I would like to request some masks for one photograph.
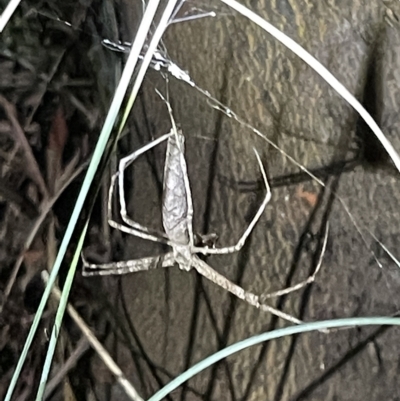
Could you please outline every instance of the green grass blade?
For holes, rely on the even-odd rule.
[[[161,38],[167,27],[168,23],[176,5],[178,0],[169,0],[155,32],[149,45],[147,53],[144,57],[142,65],[145,68],[141,68],[139,71],[135,81],[126,107],[124,113],[122,117],[121,124],[119,129],[119,133],[121,133],[123,128],[124,127],[137,95],[146,72],[151,61],[155,50],[156,50]]]
[[[43,397],[57,342],[59,330],[61,325],[67,303],[70,290],[83,244],[88,222],[87,221],[85,228],[82,233],[79,242],[73,261],[70,267],[66,282],[64,285],[60,302],[58,307],[55,324],[54,324],[44,365],[37,395],[36,401],[40,401]],[[122,131],[130,111],[133,105],[140,87],[144,78],[146,72],[150,64],[153,54],[156,49],[163,34],[168,25],[168,22],[178,0],[169,0],[161,17],[160,21],[151,41],[134,83],[132,92],[127,106],[125,109],[123,118],[119,129],[118,136]]]
[[[220,0],[224,3],[234,9],[239,13],[246,17],[270,34],[304,61],[313,69],[344,99],[353,107],[374,133],[391,158],[397,169],[400,173],[400,157],[390,142],[368,112],[361,104],[347,89],[344,85],[340,83],[336,77],[314,57],[292,39],[276,28],[261,17],[243,5],[234,0]]]
[[[10,0],[3,12],[0,16],[0,33],[2,32],[18,6],[21,0]]]
[[[88,227],[88,220],[87,220],[78,242],[78,244],[72,261],[68,273],[63,289],[63,294],[67,295],[61,297],[51,335],[45,362],[43,367],[42,376],[40,381],[36,399],[36,401],[41,401],[43,398],[48,376],[50,371],[52,361],[54,354],[55,348],[60,330],[65,309],[68,302],[68,298],[75,274],[77,265],[79,261],[81,252]]]
[[[10,401],[28,352],[34,337],[46,304],[55,281],[77,222],[85,200],[111,133],[135,67],[158,6],[160,0],[150,0],[149,4],[146,10],[134,42],[119,84],[116,91],[108,114],[95,149],[93,156],[73,210],[71,218],[68,225],[47,284],[31,327],[29,333],[6,394],[5,401]]]
[[[206,358],[189,369],[173,380],[147,400],[150,401],[159,401],[161,400],[182,384],[197,374],[219,361],[240,351],[263,342],[291,335],[313,331],[350,326],[389,325],[400,325],[400,317],[359,317],[357,318],[348,318],[306,323],[279,329],[257,335],[236,343],[221,350]]]

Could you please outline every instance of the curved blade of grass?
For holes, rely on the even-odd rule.
[[[139,28],[120,81],[116,91],[97,144],[90,164],[80,191],[77,200],[64,236],[46,287],[41,300],[22,352],[18,362],[6,394],[5,401],[10,401],[28,352],[32,342],[51,291],[57,276],[71,238],[93,179],[117,117],[133,72],[136,65],[155,14],[160,0],[150,0]]]
[[[71,304],[67,304],[67,308],[69,315],[85,337],[92,348],[96,353],[115,378],[116,382],[122,387],[128,397],[132,401],[143,401],[143,400],[124,374],[120,368],[106,349],[101,343],[73,306]],[[61,296],[61,292],[55,284],[52,290],[52,296],[60,301]],[[45,269],[42,273],[42,280],[47,281],[48,277],[48,273]],[[44,397],[46,397],[46,392],[50,396],[51,392],[47,384]],[[86,229],[88,225],[86,225],[85,230],[82,231],[82,244],[86,233]],[[79,252],[77,255],[77,259],[79,259]]]
[[[348,91],[344,85],[339,82],[337,78],[314,57],[292,39],[276,28],[257,14],[235,0],[220,0],[224,3],[249,19],[271,35],[294,53],[310,66],[315,71],[344,99],[354,108],[374,133],[391,158],[397,169],[400,173],[400,157],[390,142],[383,133],[372,117],[356,98]]]
[[[206,358],[189,369],[173,380],[147,400],[150,401],[159,401],[161,400],[182,384],[197,374],[219,361],[240,351],[263,342],[283,337],[306,332],[351,326],[387,325],[391,325],[400,326],[400,317],[359,317],[357,318],[348,318],[306,323],[274,330],[254,336],[231,345],[221,350]]]
[[[47,382],[56,345],[59,331],[65,311],[71,286],[72,286],[73,280],[83,244],[88,224],[87,222],[82,233],[69,270],[57,311],[55,323],[54,323],[47,353],[37,394],[36,401],[42,400]],[[153,55],[167,26],[176,4],[178,0],[169,0],[160,19],[159,23],[150,43],[134,83],[132,91],[121,122],[117,136],[119,136],[123,129],[128,116],[136,98],[146,72],[150,64]]]
[[[18,6],[21,0],[10,0],[3,12],[0,16],[0,33],[3,31],[6,25]]]

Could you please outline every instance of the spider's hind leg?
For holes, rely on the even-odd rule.
[[[95,264],[89,263],[82,254],[83,267],[82,274],[84,276],[107,275],[119,275],[136,272],[152,270],[163,267],[170,267],[174,265],[174,257],[172,252],[163,255],[131,260],[125,261],[113,262],[101,264]]]

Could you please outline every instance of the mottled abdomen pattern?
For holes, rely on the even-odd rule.
[[[187,176],[187,168],[184,156],[184,137],[180,131],[177,134],[172,136],[168,141],[166,158],[164,170],[164,183],[162,215],[163,219],[163,225],[166,233],[170,240],[179,244],[188,244],[189,240],[187,216],[188,212],[188,198],[187,189],[185,186],[185,176]]]

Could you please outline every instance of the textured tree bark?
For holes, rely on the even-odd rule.
[[[187,71],[195,82],[264,134],[309,170],[337,164],[320,177],[327,184],[325,189],[313,181],[297,182],[299,169],[247,129],[210,106],[206,99],[184,83],[170,79],[170,96],[176,119],[186,136],[188,165],[194,201],[196,232],[203,234],[216,232],[221,246],[235,243],[262,199],[259,172],[252,148],[257,147],[267,166],[273,189],[272,200],[244,249],[239,254],[207,258],[207,262],[230,279],[258,295],[295,284],[308,276],[317,262],[326,220],[330,222],[329,241],[322,268],[315,284],[270,304],[306,321],[341,317],[392,314],[398,310],[399,273],[365,230],[363,239],[333,192],[345,201],[358,224],[369,229],[393,252],[397,250],[399,213],[397,203],[400,194],[398,180],[384,154],[350,107],[310,68],[267,34],[243,17],[233,14],[173,25],[169,28],[165,41],[171,59]],[[172,398],[178,400],[331,400],[398,399],[395,329],[382,330],[369,339],[376,329],[346,330],[329,334],[313,333],[280,340],[246,350],[202,373],[190,381],[190,389],[177,390]],[[395,147],[400,151],[398,108],[400,92],[400,34],[393,2],[328,0],[287,0],[279,1],[248,2],[248,6],[297,41],[334,73],[339,80],[366,105]],[[285,324],[231,296],[194,272],[186,273],[176,269],[153,271],[123,277],[123,292],[135,330],[149,358],[175,376],[196,362],[227,345],[250,336]],[[161,177],[164,149],[156,150],[155,175],[145,161],[136,163],[132,173],[135,178],[130,213],[152,227],[160,215],[160,188],[155,176]],[[157,74],[150,72],[143,90],[142,104],[136,106],[137,127],[149,127],[149,135],[158,136],[169,131],[168,113],[153,89],[164,90],[165,86]],[[160,252],[153,245],[132,238],[125,257],[137,257]],[[144,362],[141,369],[149,385],[138,389],[144,396],[158,389],[157,381]],[[377,253],[384,266],[380,270],[367,246]],[[346,169],[340,162],[354,159],[358,159]],[[213,2],[217,10],[223,9],[219,2]],[[162,381],[169,381],[164,374],[158,373]],[[137,133],[143,141],[143,129]]]

